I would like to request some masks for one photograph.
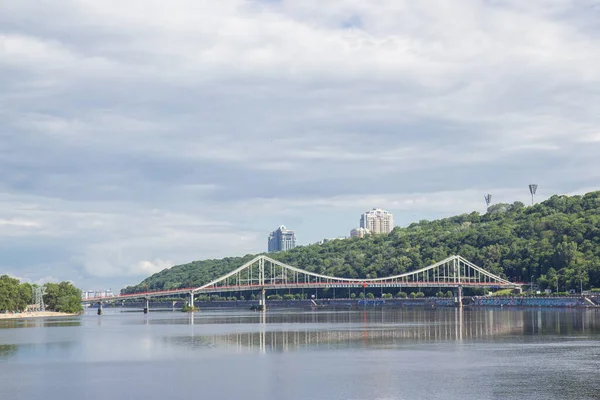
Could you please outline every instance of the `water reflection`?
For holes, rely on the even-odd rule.
[[[529,335],[537,335],[558,334],[562,335],[581,334],[596,334],[600,333],[600,314],[598,309],[590,310],[565,310],[558,312],[551,310],[529,310],[523,311],[524,334]]]
[[[2,344],[1,346],[0,344],[0,360],[3,358],[7,358],[12,355],[13,355],[17,352],[17,348],[18,349],[16,345],[6,345]]]
[[[197,336],[169,336],[162,339],[167,343],[185,346],[194,349],[219,347],[232,348],[238,351],[284,352],[299,349],[330,347],[382,347],[398,345],[407,341],[416,342],[460,341],[469,339],[508,334],[522,334],[524,327],[522,316],[518,314],[494,311],[465,313],[464,309],[455,308],[439,311],[417,309],[400,312],[380,311],[276,314],[260,313],[255,316],[241,315],[228,318],[227,323],[246,323],[252,321],[258,323],[249,331]],[[212,324],[215,320],[190,316],[190,322]]]
[[[34,318],[14,319],[0,320],[0,329],[7,328],[31,328],[54,327],[79,326],[81,325],[81,321],[80,317],[74,317],[70,318]]]
[[[215,393],[221,398],[274,399],[282,400],[311,399],[479,399],[561,398],[596,399],[598,362],[600,358],[600,312],[595,310],[493,309],[416,309],[396,309],[289,311],[269,310],[265,313],[235,310],[225,311],[131,313],[109,310],[102,316],[93,315],[63,320],[22,320],[5,323],[6,327],[39,329],[0,329],[0,399],[37,397],[103,399],[119,394],[128,398],[160,398],[188,397],[200,390],[209,395]]]
[[[416,309],[408,310],[372,310],[360,312],[263,313],[235,315],[231,316],[203,314],[190,314],[186,323],[193,325],[240,324],[246,330],[232,329],[210,335],[172,336],[162,337],[163,343],[188,347],[192,349],[225,348],[237,351],[284,352],[301,349],[326,348],[345,348],[368,347],[379,348],[401,345],[408,342],[440,342],[472,340],[498,340],[504,337],[535,335],[583,335],[600,333],[599,313],[592,310],[588,311],[566,310],[560,312],[536,309],[511,311],[491,309],[485,310],[466,310],[458,308],[439,310]],[[165,323],[159,320],[150,323]]]

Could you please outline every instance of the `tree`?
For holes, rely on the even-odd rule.
[[[549,288],[554,290],[558,293],[559,279],[557,272],[554,268],[550,268],[547,272],[547,273],[541,276],[538,281],[542,289]]]
[[[81,296],[71,295],[64,295],[59,298],[58,303],[56,307],[56,311],[68,313],[76,313],[82,311]]]
[[[18,307],[19,289],[19,279],[12,278],[7,275],[2,275],[4,276],[0,276],[0,311],[19,311]]]
[[[508,211],[510,207],[510,205],[506,203],[499,203],[497,204],[491,205],[487,210],[488,214],[504,213]]]
[[[32,304],[33,300],[33,289],[30,283],[21,283],[18,288],[17,309],[21,310],[25,310],[29,304]]]
[[[45,291],[43,298],[45,306],[48,310],[56,310],[58,303],[60,295],[59,285],[55,283],[44,283]]]
[[[81,303],[81,291],[70,283],[68,282],[62,282],[58,284],[54,283],[46,283],[44,286],[45,288],[44,301],[47,310],[69,313],[78,313],[83,311]]]

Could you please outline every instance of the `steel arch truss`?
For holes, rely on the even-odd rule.
[[[458,287],[501,287],[519,289],[519,285],[491,273],[465,259],[460,256],[452,256],[434,264],[417,270],[394,276],[371,279],[353,279],[330,276],[307,271],[275,260],[262,254],[231,272],[204,285],[191,290],[197,293],[202,292],[206,293],[266,289],[291,288],[337,287],[433,287],[447,288]]]
[[[455,255],[429,266],[417,270],[394,276],[371,279],[358,279],[342,278],[310,272],[275,260],[265,255],[261,255],[225,275],[199,287],[128,294],[105,298],[87,298],[81,303],[91,303],[144,298],[166,297],[185,294],[190,295],[204,293],[235,292],[260,290],[283,289],[325,288],[345,288],[388,287],[443,288],[488,287],[520,289],[521,285],[507,280],[491,273],[463,258]]]

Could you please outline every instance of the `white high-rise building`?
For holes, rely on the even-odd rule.
[[[294,248],[296,245],[296,238],[295,231],[287,229],[286,227],[282,225],[276,230],[270,233],[268,240],[268,252],[272,252],[285,251]]]
[[[378,234],[379,233],[390,233],[393,229],[394,225],[393,220],[393,214],[380,208],[374,208],[371,210],[367,211],[361,215],[360,223],[360,227],[368,230],[372,233]]]
[[[350,232],[350,236],[353,238],[355,237],[362,238],[366,235],[370,233],[371,232],[367,229],[360,227],[362,228],[356,228],[351,230]]]

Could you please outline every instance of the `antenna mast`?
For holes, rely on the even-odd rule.
[[[492,195],[490,194],[486,194],[484,197],[486,204],[486,205],[487,208],[485,209],[489,208],[490,205],[492,201]]]
[[[534,199],[538,186],[537,184],[531,184],[530,183],[529,188],[532,198],[532,206],[534,203]]]

